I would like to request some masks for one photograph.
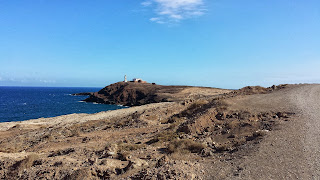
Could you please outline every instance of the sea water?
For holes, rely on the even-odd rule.
[[[90,88],[60,87],[8,87],[0,86],[0,122],[20,121],[39,118],[53,117],[61,115],[76,113],[94,113],[104,111],[120,109],[125,107],[113,105],[90,103],[83,102],[82,100],[86,99],[89,96],[72,96],[71,94],[75,93],[86,92],[97,92],[102,88]]]

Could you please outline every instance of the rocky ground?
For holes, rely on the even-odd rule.
[[[316,85],[281,85],[268,88],[258,87],[247,87],[234,91],[211,88],[187,87],[174,87],[158,89],[154,85],[148,84],[155,90],[141,98],[133,100],[119,91],[138,92],[127,87],[119,90],[116,94],[122,94],[122,98],[113,98],[126,102],[148,103],[152,94],[161,97],[159,102],[118,110],[93,114],[75,114],[58,117],[0,124],[0,178],[5,179],[137,179],[261,179],[316,179],[320,177],[319,172],[319,123],[314,121],[318,106],[314,106],[307,112],[309,100],[305,100],[306,90],[311,90],[310,94],[319,94],[320,88]],[[109,100],[104,89],[100,94]],[[161,102],[165,95],[168,102]],[[302,133],[312,133],[307,135]]]

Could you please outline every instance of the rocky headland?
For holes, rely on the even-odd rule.
[[[92,102],[108,104],[114,104],[128,106],[138,106],[146,104],[164,102],[176,102],[194,98],[196,98],[192,96],[199,95],[207,95],[199,93],[196,94],[192,91],[198,90],[202,92],[209,91],[214,95],[223,91],[226,92],[228,91],[215,88],[198,87],[182,86],[166,86],[153,84],[149,83],[127,82],[119,82],[107,86],[99,91],[91,94],[89,98],[83,100],[87,102]]]
[[[282,179],[288,177],[295,177],[308,178],[319,171],[310,168],[304,156],[296,156],[294,161],[291,156],[300,153],[299,144],[303,140],[296,128],[306,127],[300,122],[308,115],[303,115],[304,109],[299,106],[297,98],[303,97],[307,89],[319,89],[318,85],[282,85],[266,88],[258,86],[250,86],[237,90],[231,90],[202,87],[178,86],[164,86],[146,83],[120,82],[105,87],[98,92],[82,95],[91,95],[84,101],[91,102],[134,106],[129,108],[92,114],[76,114],[18,122],[0,123],[0,179],[140,179]],[[296,171],[288,171],[284,168],[299,167]],[[317,145],[316,140],[309,139],[310,143]],[[285,148],[281,148],[281,144],[287,144]],[[297,139],[291,137],[299,135]]]

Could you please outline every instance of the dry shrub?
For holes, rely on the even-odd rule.
[[[203,107],[203,106],[208,104],[209,102],[207,100],[201,99],[196,101],[190,105],[189,109],[195,109]]]
[[[216,151],[217,152],[221,152],[230,150],[231,146],[230,148],[230,144],[224,143],[220,143],[222,144],[216,144],[214,147]]]
[[[192,104],[195,105],[200,106],[210,103],[208,101],[204,99],[201,99],[196,101]]]
[[[194,141],[190,139],[184,139],[180,140],[175,140],[170,143],[167,148],[168,153],[173,153],[180,152],[184,153],[187,152],[196,153],[200,153],[206,146],[204,144],[197,142]]]
[[[158,141],[164,142],[171,141],[177,138],[178,136],[178,134],[174,132],[170,132],[164,131],[166,132],[159,133],[156,138]]]
[[[166,131],[162,132],[158,134],[152,139],[145,143],[149,145],[152,144],[159,142],[161,143],[162,142],[166,142],[171,141],[179,137],[179,134],[175,133],[177,132],[169,131]]]
[[[176,123],[172,123],[168,128],[169,130],[173,130],[177,128],[181,123],[179,122],[174,122]]]
[[[162,124],[166,124],[170,122],[170,119],[161,119],[160,122]]]
[[[49,141],[53,141],[55,138],[53,134],[51,133],[49,133],[45,135],[40,138],[41,141],[46,141],[44,140]]]
[[[26,169],[32,167],[34,162],[39,159],[39,156],[35,154],[31,154],[29,155],[24,159],[20,161],[19,161],[12,165],[12,168],[15,170],[19,170]]]
[[[219,100],[217,104],[217,109],[216,107],[217,111],[222,111],[222,112],[227,110],[228,105],[225,101],[221,100]]]
[[[85,179],[89,179],[90,175],[90,170],[87,168],[81,168],[83,169],[79,169],[77,170],[71,171],[71,173],[66,175],[64,178],[61,179],[65,180],[74,180]]]
[[[161,124],[169,124],[167,123],[175,124],[179,124],[185,120],[185,118],[184,120],[181,116],[180,118],[179,115],[175,115],[173,116],[169,117],[171,118],[160,120]]]
[[[130,151],[134,151],[142,148],[146,146],[145,144],[138,144],[124,143],[120,143],[122,144],[118,144],[117,149],[117,156],[115,158],[120,160],[123,161],[127,161],[128,159],[129,154],[130,156]]]
[[[252,133],[252,135],[246,137],[246,140],[249,141],[256,140],[254,139],[260,138],[266,134],[266,132],[264,131],[259,130],[257,131]]]
[[[121,120],[116,123],[115,122],[115,127],[123,127],[127,125],[127,123],[128,125],[130,121],[126,119],[125,120]]]
[[[59,150],[55,151],[48,155],[48,157],[52,157],[65,155],[75,152],[75,149],[73,148],[66,148],[68,149]]]
[[[183,121],[183,119],[177,116],[175,116],[171,117],[168,121],[168,123],[172,123],[179,122]]]
[[[170,130],[176,130],[178,126],[185,122],[186,120],[185,118],[175,117],[174,117],[168,122],[172,124],[167,128]]]
[[[70,137],[76,137],[80,136],[80,130],[77,128],[69,130],[71,131],[71,133]]]
[[[61,131],[60,129],[56,129],[58,130],[54,133],[56,133],[60,132],[60,134],[66,137],[75,137],[80,136],[80,129],[75,127],[68,128],[68,127],[66,128],[61,128]]]

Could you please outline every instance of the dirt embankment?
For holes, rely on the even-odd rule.
[[[162,94],[161,97],[172,98],[174,102],[168,102],[156,103],[108,112],[104,112],[91,115],[72,115],[47,119],[27,121],[20,123],[16,122],[1,124],[0,139],[0,172],[1,178],[10,179],[37,179],[44,178],[67,179],[78,179],[82,178],[93,179],[216,179],[252,178],[267,177],[253,172],[251,164],[246,161],[247,157],[258,157],[260,145],[267,141],[269,136],[280,131],[278,127],[285,128],[293,121],[295,109],[282,100],[300,86],[286,85],[267,88],[257,87],[248,87],[235,91],[209,88],[187,87],[181,87],[170,92],[166,89],[156,89],[155,85],[154,89],[151,94]],[[99,94],[105,98],[109,96],[103,93],[115,94],[126,94],[121,91],[131,91],[128,87],[112,91],[107,87]],[[145,103],[150,102],[141,99],[137,98],[134,102]],[[111,101],[126,102],[122,98]]]

